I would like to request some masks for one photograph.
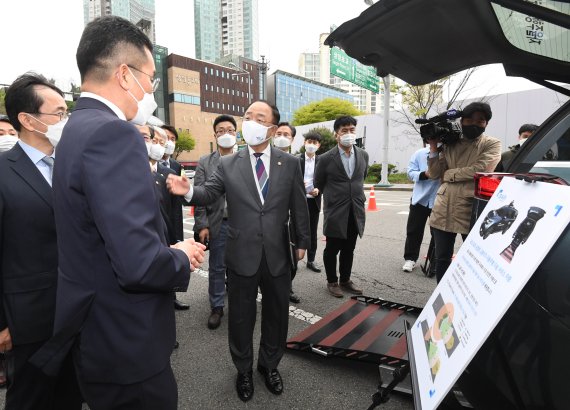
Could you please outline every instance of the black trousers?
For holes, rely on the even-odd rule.
[[[440,282],[449,266],[451,264],[457,233],[448,232],[434,228],[432,228],[432,234],[435,241],[436,271],[436,278],[438,283]],[[465,241],[467,235],[461,234],[463,241]]]
[[[340,282],[346,282],[350,280],[353,261],[354,251],[358,235],[358,231],[355,218],[351,209],[349,215],[347,229],[347,238],[338,238],[326,236],[326,245],[323,254],[323,260],[328,283],[335,283],[339,280],[336,273],[337,255],[340,251],[339,262],[339,266]]]
[[[70,354],[65,360],[61,370],[57,377],[49,377],[28,362],[29,358],[42,346],[43,342],[13,346],[12,350],[5,353],[5,365],[7,380],[7,388],[5,404],[5,410],[82,410],[82,401],[72,360]]]
[[[285,351],[288,326],[289,304],[289,296],[291,280],[288,269],[277,277],[271,276],[266,259],[265,252],[263,251],[260,265],[256,273],[252,277],[238,275],[235,271],[228,269],[228,300],[229,304],[228,331],[229,344],[231,356],[235,366],[240,373],[244,373],[252,369],[253,363],[253,333],[256,321],[257,303],[257,290],[259,285],[262,293],[261,336],[258,358],[258,364],[270,369],[276,369]]]
[[[414,205],[410,204],[406,230],[406,237],[404,253],[404,260],[418,261],[420,250],[424,235],[425,227],[427,220],[431,213],[431,208],[418,204]]]
[[[310,228],[310,248],[307,253],[307,262],[314,262],[316,254],[317,248],[317,231],[320,213],[320,209],[317,205],[317,200],[314,198],[307,198],[307,204],[309,212]]]
[[[169,362],[165,369],[156,375],[146,380],[136,383],[126,385],[110,383],[85,383],[80,380],[79,384],[86,401],[89,406],[90,410],[177,410],[178,395],[177,384]]]

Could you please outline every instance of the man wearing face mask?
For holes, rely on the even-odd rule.
[[[501,159],[499,163],[496,167],[494,171],[497,172],[505,172],[505,170],[523,144],[535,133],[538,128],[538,125],[532,124],[524,124],[519,128],[518,135],[519,143],[515,145],[509,147],[509,149],[501,154]]]
[[[133,124],[145,124],[156,107],[153,94],[157,86],[151,42],[141,30],[125,19],[115,16],[104,16],[87,24],[79,42],[76,56],[82,83],[82,92],[57,148],[57,163],[53,178],[55,213],[59,250],[59,274],[54,335],[31,360],[48,374],[58,367],[61,353],[72,351],[81,390],[90,409],[154,409],[175,410],[177,406],[177,387],[169,359],[175,343],[175,321],[172,303],[174,291],[186,291],[189,283],[191,266],[197,268],[204,259],[204,247],[190,239],[170,246],[164,232],[164,224],[154,190],[155,183],[149,169],[148,154],[139,132]]]
[[[187,200],[196,205],[205,205],[213,203],[225,193],[228,210],[228,227],[225,251],[228,281],[229,316],[228,320],[230,353],[237,369],[236,390],[239,398],[245,402],[253,398],[254,388],[252,375],[253,357],[252,341],[257,309],[257,288],[261,287],[262,301],[261,338],[257,368],[264,378],[266,386],[271,393],[278,395],[283,392],[283,382],[277,367],[284,353],[288,326],[290,275],[289,245],[287,232],[289,215],[294,214],[299,259],[303,259],[305,250],[309,244],[308,214],[299,159],[270,146],[270,140],[275,134],[280,115],[278,109],[265,101],[256,101],[250,105],[246,111],[242,125],[243,138],[249,147],[232,155],[221,157],[219,167],[203,186],[191,186],[187,178],[170,176],[167,181],[173,193],[185,195]]]
[[[224,311],[226,268],[224,258],[228,227],[228,210],[224,194],[215,202],[207,206],[196,206],[195,213],[194,232],[198,234],[201,243],[209,245],[209,273],[208,277],[209,283],[208,292],[211,312],[207,322],[208,329],[215,329],[219,327]],[[214,136],[217,146],[217,150],[200,158],[194,178],[194,186],[203,186],[213,173],[217,170],[221,157],[231,155],[236,142],[236,133],[237,125],[235,119],[228,115],[219,115],[214,121],[213,126]]]
[[[71,355],[67,355],[60,371],[49,378],[27,361],[53,334],[58,280],[58,254],[56,229],[53,211],[52,176],[54,161],[56,157],[54,148],[59,139],[62,123],[67,119],[67,107],[61,91],[44,77],[34,73],[27,73],[17,78],[7,91],[5,101],[6,109],[11,122],[20,135],[20,140],[7,152],[0,156],[0,255],[0,351],[6,352],[7,386],[5,408],[9,410],[34,409],[81,409],[81,398],[76,381]]]
[[[8,151],[15,145],[18,140],[18,133],[11,124],[8,117],[0,114],[0,152]]]
[[[177,175],[181,175],[182,169],[181,164],[172,157],[176,147],[176,143],[179,137],[176,128],[170,125],[165,125],[160,126],[166,132],[168,139],[167,147],[163,159],[163,164],[173,170]],[[182,225],[180,225],[180,235],[182,235]],[[182,223],[182,218],[180,220]]]
[[[484,134],[485,129],[492,116],[492,112],[489,104],[482,102],[475,102],[466,106],[462,113],[461,119],[462,135],[457,142],[449,145],[440,145],[438,140],[429,140],[430,148],[428,159],[428,178],[441,180],[441,185],[438,190],[430,218],[430,224],[435,243],[436,271],[437,282],[439,283],[450,264],[453,253],[456,235],[460,233],[465,240],[470,228],[471,211],[474,193],[474,176],[476,172],[492,172],[500,159],[501,151],[501,145],[499,140]]]
[[[326,245],[323,253],[323,258],[327,279],[327,290],[334,297],[343,297],[343,291],[357,295],[362,295],[362,290],[356,287],[351,278],[351,274],[355,244],[358,236],[362,237],[365,224],[365,211],[364,204],[366,200],[363,184],[367,174],[368,166],[368,153],[354,145],[356,141],[356,130],[357,120],[350,116],[343,116],[336,119],[333,126],[338,145],[320,156],[319,166],[315,169],[314,187],[324,195],[324,219],[323,232],[327,239]],[[339,252],[339,279],[336,272],[337,256]]]

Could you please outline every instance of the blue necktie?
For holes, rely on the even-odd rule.
[[[255,166],[256,170],[256,174],[258,181],[259,187],[261,191],[263,197],[265,200],[268,189],[268,176],[263,162],[261,159],[262,153],[254,153],[256,160],[256,164]]]

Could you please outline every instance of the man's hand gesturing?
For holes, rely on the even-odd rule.
[[[173,174],[169,174],[166,182],[169,190],[172,194],[183,196],[187,194],[190,189],[190,184],[189,180],[185,175],[179,176]]]

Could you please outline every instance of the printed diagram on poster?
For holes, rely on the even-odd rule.
[[[570,187],[545,183],[529,183],[511,178],[504,178],[463,244],[452,263],[411,329],[411,341],[414,353],[414,360],[410,365],[415,367],[414,373],[418,378],[414,381],[421,409],[433,409],[438,406],[510,306],[570,221]]]

